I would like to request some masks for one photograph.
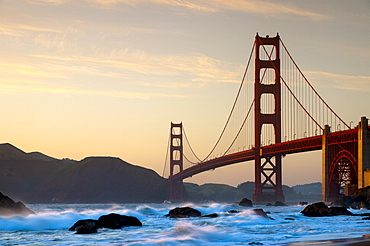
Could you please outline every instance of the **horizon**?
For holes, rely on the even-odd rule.
[[[79,1],[59,0],[2,0],[0,6],[2,11],[0,28],[2,36],[0,94],[2,120],[0,124],[2,141],[13,144],[25,152],[40,152],[58,159],[68,158],[78,160],[88,156],[114,156],[132,164],[152,169],[161,176],[165,161],[167,142],[171,122],[183,122],[196,152],[205,156],[217,140],[235,98],[254,39],[257,32],[262,36],[279,34],[300,68],[313,86],[335,112],[349,124],[356,126],[362,116],[370,117],[368,96],[370,91],[370,47],[368,41],[370,37],[370,2],[362,0],[353,3],[341,0],[298,2],[291,0],[276,2],[245,0],[213,0],[205,2],[198,0],[172,1],[138,0],[83,0]],[[321,150],[310,153],[289,155],[283,159],[283,183],[292,186],[300,182],[321,182]],[[197,175],[183,181],[200,184],[205,183],[223,183],[235,186],[240,183],[254,181],[253,162],[247,162],[224,167]]]

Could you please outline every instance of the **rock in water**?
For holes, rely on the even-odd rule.
[[[366,186],[368,187],[361,188],[356,191],[352,196],[343,196],[339,198],[332,203],[332,205],[342,206],[343,207],[357,209],[361,209],[363,208],[370,209],[370,186]]]
[[[261,217],[272,219],[272,218],[268,216],[266,212],[262,209],[253,209],[253,211],[256,215],[263,216]]]
[[[112,213],[111,214],[100,216],[97,222],[97,226],[100,228],[120,229],[121,228],[125,226],[142,226],[142,224],[136,217],[123,215]]]
[[[188,207],[177,207],[169,211],[169,213],[165,216],[169,216],[171,218],[182,218],[195,217],[199,217],[201,216],[201,212],[195,209]]]
[[[352,206],[354,202],[353,198],[349,196],[343,196],[339,198],[334,201],[333,201],[331,205],[340,206],[348,208]]]
[[[328,216],[347,215],[353,215],[352,213],[345,208],[343,207],[327,207],[323,202],[319,202],[307,206],[303,211],[301,211],[302,214],[309,217],[321,217]]]
[[[268,203],[267,202],[266,206],[288,206],[286,204],[280,201],[275,201],[275,203],[274,204]]]
[[[239,203],[240,206],[250,207],[254,206],[253,205],[252,201],[247,198],[243,198]]]
[[[280,201],[276,201],[274,205],[275,206],[288,206],[286,204]]]
[[[87,220],[80,220],[75,223],[70,229],[69,227],[69,231],[76,231],[76,234],[84,234],[97,233],[97,228],[98,230],[97,224],[97,220],[89,219],[85,219]]]
[[[300,202],[299,201],[298,206],[303,206],[308,205],[308,202]]]
[[[21,202],[15,202],[10,198],[9,197],[4,195],[0,192],[0,216],[8,216],[21,215],[26,216],[32,214],[34,214],[35,213],[28,208]]]
[[[240,213],[242,211],[233,210],[231,210],[226,213],[232,214],[236,213]]]
[[[352,208],[356,208],[360,209],[363,208],[370,209],[370,186],[368,186],[357,190],[351,197],[353,199],[353,203],[351,206]]]
[[[210,213],[212,214],[209,214],[201,216],[201,217],[205,217],[214,218],[218,217],[218,214],[214,213]]]

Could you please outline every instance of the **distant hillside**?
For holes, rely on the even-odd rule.
[[[0,144],[0,192],[18,200],[28,203],[49,203],[53,202],[64,203],[118,203],[141,202],[162,202],[168,198],[169,188],[167,180],[161,177],[152,170],[130,164],[118,158],[110,157],[89,157],[79,161],[68,159],[60,160],[37,152],[27,153],[7,143],[8,144]],[[189,183],[184,183],[188,201],[199,202],[211,201],[218,202],[231,202],[240,201],[243,197],[253,199],[254,182],[246,182],[234,187],[223,184],[208,184],[200,185]],[[298,202],[303,201],[319,201],[321,197],[321,182],[304,185],[298,185],[293,187],[283,186],[286,201]]]
[[[222,184],[207,184],[199,185],[191,183],[184,183],[187,192],[187,196],[188,200],[195,202],[206,202],[210,201],[219,202],[234,202],[239,201],[243,198],[253,199],[254,183],[249,181],[238,185],[237,187],[233,187],[228,185]],[[285,197],[286,202],[297,203],[302,201],[311,202],[321,201],[321,183],[312,183],[314,184],[301,185],[290,187],[283,184],[283,190]]]
[[[314,183],[298,185],[292,187],[297,193],[301,193],[307,195],[321,195],[322,189],[322,185],[320,182],[316,182]]]
[[[68,203],[105,203],[110,202],[114,203],[131,202],[161,202],[168,197],[168,182],[152,170],[137,166],[132,165],[118,158],[110,157],[89,157],[79,161],[67,160],[61,160],[50,157],[38,152],[26,153],[10,144],[0,144],[0,191],[16,200],[20,200],[29,203],[49,203],[53,202]]]
[[[228,185],[222,184],[207,184],[199,185],[191,183],[184,183],[185,188],[187,192],[187,200],[194,202],[207,202],[211,201],[216,202],[233,202],[241,200],[243,196],[242,192],[236,188]]]

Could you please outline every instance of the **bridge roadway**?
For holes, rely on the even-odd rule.
[[[172,176],[171,180],[175,181],[179,181],[205,171],[237,163],[254,160],[255,156],[255,149],[248,150],[227,155],[217,158],[213,159],[197,164],[185,169],[181,172],[177,173]],[[278,154],[283,155],[318,150],[322,149],[322,135],[316,135],[318,136],[309,137],[270,145],[261,147],[260,152],[260,157],[266,157],[273,156]],[[328,138],[332,139],[333,144],[344,143],[350,141],[357,141],[357,128],[353,129],[345,130],[328,134]]]

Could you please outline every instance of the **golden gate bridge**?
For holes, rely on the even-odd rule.
[[[277,201],[284,201],[284,196],[282,188],[282,157],[289,154],[318,150],[322,150],[322,201],[331,201],[344,194],[349,195],[359,188],[370,186],[370,129],[367,118],[363,116],[357,126],[352,127],[352,122],[346,123],[339,116],[323,99],[304,75],[294,60],[278,34],[274,37],[262,37],[257,34],[234,102],[226,122],[214,146],[205,157],[200,158],[192,148],[182,123],[171,123],[168,151],[169,165],[166,157],[165,170],[169,171],[168,177],[170,185],[170,201],[183,201],[185,193],[182,180],[202,172],[224,166],[247,161],[254,161],[255,185],[253,198],[254,202]]]

